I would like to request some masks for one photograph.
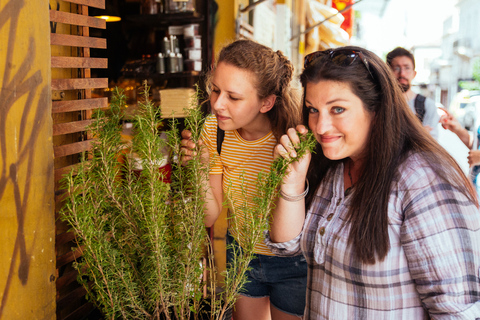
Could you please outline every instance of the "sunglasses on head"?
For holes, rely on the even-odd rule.
[[[350,49],[326,49],[328,50],[314,52],[305,56],[304,63],[304,68],[308,67],[312,63],[316,60],[321,57],[328,56],[328,59],[336,65],[344,67],[352,65],[357,59],[360,59],[373,79],[374,78],[370,70],[368,61],[361,51],[354,50]]]

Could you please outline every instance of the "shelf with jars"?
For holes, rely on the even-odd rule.
[[[176,87],[185,85],[187,78],[192,78],[187,85],[191,87],[198,82],[201,75],[211,58],[211,28],[209,24],[209,16],[210,0],[183,1],[167,0],[143,0],[141,7],[140,14],[128,14],[125,18],[126,29],[129,34],[130,42],[130,58],[124,65],[121,71],[123,76],[149,80],[155,82],[168,82],[166,87]]]
[[[141,13],[146,14],[160,14],[164,13],[168,14],[187,13],[191,13],[197,11],[197,6],[200,1],[190,0],[141,0]]]
[[[109,90],[118,87],[125,89],[129,107],[133,112],[137,103],[138,92],[145,80],[149,84],[153,102],[164,107],[165,99],[161,100],[161,90],[178,89],[182,90],[193,89],[199,84],[200,89],[204,89],[203,78],[212,60],[213,24],[212,0],[191,0],[185,1],[163,0],[118,0],[118,7],[122,20],[107,26],[107,30],[94,32],[106,32],[107,44],[107,55],[109,62],[108,74],[109,82]],[[99,91],[94,94],[110,97],[110,91]],[[94,52],[100,57],[104,52]],[[93,70],[100,74],[104,70]],[[103,37],[99,33],[93,36]]]

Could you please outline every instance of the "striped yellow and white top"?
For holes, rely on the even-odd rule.
[[[219,156],[217,150],[217,118],[213,115],[207,118],[202,132],[202,138],[205,144],[209,148],[210,157],[213,161],[213,166],[211,167],[210,174],[223,174],[222,180],[224,195],[228,191],[229,185],[233,203],[229,202],[229,211],[235,210],[239,226],[245,222],[245,214],[239,209],[245,201],[249,207],[254,206],[253,199],[257,191],[256,183],[258,175],[261,171],[267,173],[270,169],[273,159],[273,150],[277,142],[272,132],[257,140],[251,141],[244,140],[236,130],[230,131],[225,131],[224,139],[221,150],[221,155]],[[261,241],[255,248],[255,253],[266,255],[273,255],[269,248]],[[245,238],[244,234],[237,234],[233,228],[229,228],[230,233],[238,241],[241,246]],[[246,197],[242,196],[245,192]]]

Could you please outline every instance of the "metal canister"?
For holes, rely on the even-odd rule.
[[[168,56],[168,66],[169,72],[174,73],[179,72],[179,69],[178,60],[175,53],[171,52],[170,52]]]
[[[157,73],[164,74],[165,72],[165,58],[162,52],[160,52],[159,54],[158,52],[156,68]]]
[[[164,56],[168,56],[168,55],[171,51],[171,47],[169,38],[164,36],[162,44],[162,48]]]
[[[182,54],[179,51],[176,55],[178,66],[178,72],[182,72],[184,71],[183,58]]]
[[[171,51],[174,53],[180,52],[179,41],[179,39],[174,35],[170,35]]]

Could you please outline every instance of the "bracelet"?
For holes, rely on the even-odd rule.
[[[305,198],[309,191],[309,183],[307,178],[306,181],[306,188],[304,192],[298,195],[293,196],[285,194],[281,189],[280,189],[279,193],[282,198],[287,201],[294,202],[299,201]]]

